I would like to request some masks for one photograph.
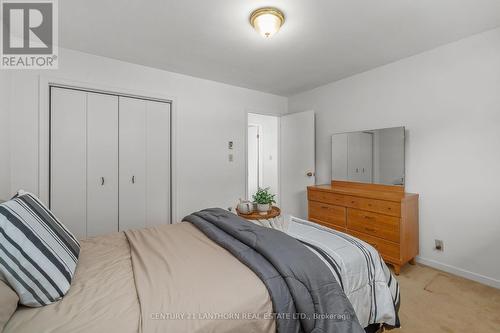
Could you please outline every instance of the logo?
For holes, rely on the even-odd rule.
[[[1,6],[1,57],[0,68],[5,69],[58,69],[58,57],[57,0],[34,0],[30,1],[8,0],[0,0]]]

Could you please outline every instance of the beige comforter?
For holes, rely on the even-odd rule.
[[[82,241],[81,255],[72,286],[67,295],[60,302],[40,308],[30,308],[20,307],[5,327],[4,333],[58,332],[121,332],[177,332],[275,332],[274,320],[266,318],[265,314],[272,313],[272,303],[266,288],[257,276],[225,250],[210,240],[190,223],[177,224],[113,234]]]

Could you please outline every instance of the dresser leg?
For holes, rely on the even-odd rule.
[[[400,274],[400,270],[401,266],[399,265],[393,264],[394,271],[395,275],[399,276],[398,275]]]
[[[416,263],[415,258],[411,258],[413,259],[410,259],[409,264],[411,265],[415,265]]]

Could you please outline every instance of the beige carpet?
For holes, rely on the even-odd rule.
[[[411,333],[457,332],[478,333],[500,332],[500,290],[461,278],[421,265],[404,265],[398,278],[401,289],[401,301],[400,318],[402,327],[398,330],[392,332]]]

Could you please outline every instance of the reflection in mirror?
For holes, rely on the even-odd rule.
[[[404,162],[405,156],[404,148],[405,146],[405,131],[404,127],[389,128],[363,131],[358,132],[342,133],[332,135],[332,180],[337,180],[394,185],[404,185],[405,175],[405,166]]]

